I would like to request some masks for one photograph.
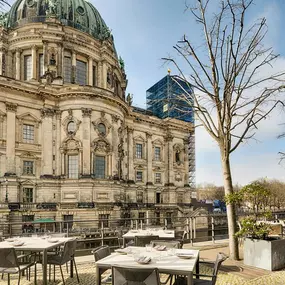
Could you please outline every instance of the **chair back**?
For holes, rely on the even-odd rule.
[[[0,251],[0,272],[1,270],[1,269],[14,268],[19,268],[18,260],[17,257],[16,252],[14,248],[1,248]]]
[[[101,246],[96,248],[95,248],[92,252],[94,256],[95,262],[110,255],[111,254],[110,247],[108,246]]]
[[[154,268],[139,268],[125,267],[113,266],[112,269],[112,285],[123,285],[127,284],[136,285],[160,285],[158,269]]]
[[[138,246],[143,247],[147,244],[151,244],[149,243],[153,240],[158,240],[159,238],[159,236],[157,235],[150,235],[148,236],[135,236],[135,246]]]
[[[165,240],[153,240],[149,243],[154,247],[158,245],[163,245],[167,247],[165,248],[177,248],[177,249],[181,248],[180,242],[179,241]]]
[[[225,255],[226,254],[220,252],[220,253],[217,254],[216,260],[214,265],[213,272],[212,285],[215,285],[217,277],[218,271],[223,261],[224,261],[229,257]]]
[[[64,264],[73,259],[75,253],[77,242],[76,240],[68,240],[70,241],[66,241],[64,245],[63,251],[61,255],[61,263]]]

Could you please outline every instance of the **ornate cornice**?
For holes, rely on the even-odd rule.
[[[4,103],[6,104],[6,111],[15,112],[16,114],[17,110],[17,104],[16,104],[9,102]]]
[[[43,118],[46,117],[53,117],[55,115],[56,111],[55,109],[49,108],[45,108],[41,109],[41,114]]]
[[[92,109],[90,108],[84,108],[80,109],[82,110],[82,117],[89,117],[90,118],[92,113]]]

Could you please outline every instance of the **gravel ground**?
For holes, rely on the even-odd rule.
[[[226,272],[220,271],[218,277],[216,285],[285,285],[285,270],[272,273],[255,279],[247,280],[237,275]],[[80,280],[81,285],[95,285],[95,265],[91,263],[87,263],[85,264],[78,264],[78,269]],[[73,285],[78,284],[75,276],[73,279],[69,277],[64,267],[63,266],[66,280],[66,285]],[[61,279],[59,270],[57,268],[56,273],[56,282],[49,282],[50,285],[59,285],[63,284]],[[21,282],[22,285],[34,285],[34,280],[32,275],[31,281],[26,280],[26,277],[22,277]],[[42,266],[38,265],[38,274],[37,283],[38,285],[42,284],[41,275],[41,267]],[[205,266],[200,266],[200,273],[210,273],[211,269]],[[11,275],[11,285],[17,284],[17,275]],[[7,284],[7,276],[5,275],[3,280],[0,279],[0,285]]]

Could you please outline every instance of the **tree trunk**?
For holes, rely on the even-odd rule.
[[[238,241],[236,237],[235,236],[237,223],[236,218],[235,209],[235,205],[231,204],[227,204],[227,216],[228,224],[229,244],[230,258],[234,260],[238,260],[239,258],[238,245]],[[221,151],[222,162],[223,174],[224,186],[225,190],[225,194],[232,194],[233,192],[232,178],[231,175],[230,162],[229,157],[225,157],[224,153],[225,152]]]

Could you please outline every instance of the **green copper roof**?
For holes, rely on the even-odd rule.
[[[111,36],[110,31],[96,8],[90,3],[84,0],[17,0],[13,5],[8,13],[5,15],[0,16],[1,24],[8,28],[15,28],[23,25],[27,23],[38,22],[46,22],[51,17],[56,17],[62,24],[73,27],[84,32],[88,33],[94,37],[101,40],[107,39]]]

